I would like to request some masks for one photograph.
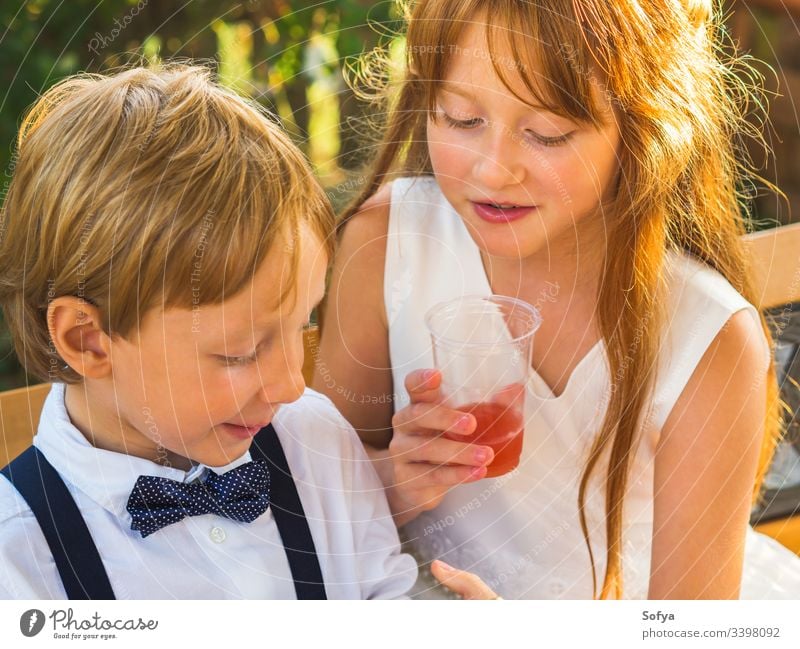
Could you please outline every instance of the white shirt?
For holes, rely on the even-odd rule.
[[[293,599],[297,596],[286,556],[271,509],[249,525],[209,514],[187,518],[144,538],[130,529],[131,519],[125,505],[139,475],[154,475],[188,483],[209,470],[200,464],[187,472],[128,455],[94,448],[70,422],[64,403],[64,384],[55,384],[47,398],[34,443],[62,477],[81,512],[98,549],[117,599]],[[416,580],[416,564],[410,556],[400,553],[398,538],[379,480],[354,431],[326,397],[308,389],[299,401],[282,407],[273,420],[300,495],[319,559],[329,599],[401,598]],[[67,598],[52,556],[35,517],[15,488],[3,476],[0,480],[0,599],[56,599]],[[249,452],[227,466],[212,469],[220,474],[251,460]]]
[[[591,566],[578,515],[578,488],[589,450],[606,414],[611,382],[605,347],[601,340],[579,361],[561,394],[553,394],[545,381],[533,370],[526,395],[526,420],[522,455],[518,469],[508,475],[456,486],[434,510],[425,512],[405,527],[403,533],[422,565],[414,595],[424,598],[446,596],[429,575],[429,563],[438,557],[456,567],[477,572],[496,592],[507,598],[592,598]],[[431,343],[424,321],[425,313],[438,302],[467,294],[491,295],[492,289],[481,262],[480,250],[433,177],[393,181],[384,282],[396,410],[409,403],[402,382],[409,371],[433,366]],[[633,458],[624,509],[623,554],[624,597],[646,599],[648,592],[653,519],[655,451],[662,427],[705,352],[734,313],[745,310],[758,320],[758,312],[718,272],[678,252],[669,252],[665,266],[667,320],[660,345],[657,378],[641,442]],[[800,598],[800,559],[775,541],[750,529],[747,536],[741,598]],[[586,511],[598,581],[605,575],[606,557],[604,478],[608,460],[607,454],[595,471],[587,489]],[[564,299],[569,287],[549,286],[538,298],[539,304]],[[765,363],[770,351],[764,340]]]

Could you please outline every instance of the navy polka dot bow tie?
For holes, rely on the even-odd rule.
[[[266,461],[254,460],[220,475],[210,470],[207,479],[201,483],[188,484],[157,476],[140,476],[137,480],[127,503],[127,510],[132,516],[131,530],[139,531],[143,538],[168,525],[179,522],[188,516],[214,514],[249,524],[263,514],[269,507],[270,474]]]

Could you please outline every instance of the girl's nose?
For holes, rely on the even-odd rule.
[[[486,190],[498,190],[511,185],[520,184],[524,179],[524,165],[520,157],[520,146],[510,131],[501,125],[493,125],[487,132],[484,146],[478,151],[474,169],[475,178]]]

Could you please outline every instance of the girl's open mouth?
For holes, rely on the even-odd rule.
[[[491,223],[507,223],[522,218],[534,210],[537,206],[526,206],[497,204],[488,202],[474,202],[473,200],[472,204],[477,215],[482,219]]]

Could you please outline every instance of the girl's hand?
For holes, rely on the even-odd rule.
[[[475,600],[494,600],[503,599],[493,592],[476,574],[456,569],[437,559],[431,566],[431,571],[435,578],[451,591],[459,595],[464,599]]]
[[[493,460],[494,452],[490,447],[466,443],[476,426],[476,419],[471,415],[443,406],[440,389],[441,373],[436,370],[418,370],[407,374],[405,385],[412,403],[394,414],[392,421],[393,435],[389,448],[394,474],[390,497],[397,524],[401,525],[417,516],[420,512],[436,507],[451,488],[458,484],[482,479],[487,474],[487,465]],[[445,431],[451,434],[463,435],[466,442],[454,441],[441,436]]]

